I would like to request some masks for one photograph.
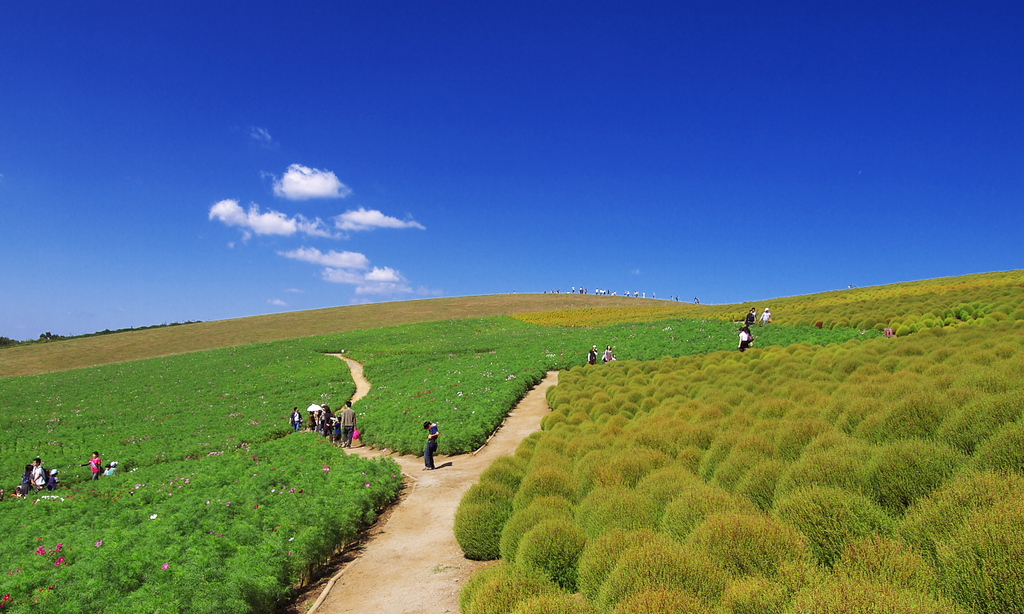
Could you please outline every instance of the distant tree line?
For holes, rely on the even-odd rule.
[[[20,341],[0,336],[0,348],[48,342],[113,334],[138,330],[144,330],[198,323],[202,321],[186,321],[140,327],[135,327],[123,328],[114,330],[108,329],[101,331],[79,335],[67,336],[52,333],[48,331],[40,334],[38,339],[34,340]]]

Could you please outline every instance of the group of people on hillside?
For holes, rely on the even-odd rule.
[[[321,434],[336,443],[340,443],[342,447],[351,448],[354,439],[359,439],[361,434],[356,427],[357,419],[351,401],[347,401],[343,409],[339,413],[334,413],[327,404],[312,404],[307,409],[309,414],[308,423],[308,430]],[[436,469],[433,458],[438,448],[438,441],[440,432],[438,424],[427,421],[423,425],[426,435],[426,443],[424,453],[425,470],[431,470]],[[298,407],[294,407],[290,419],[295,433],[303,429],[303,419]]]
[[[766,307],[760,315],[758,316],[756,307],[752,309],[746,314],[743,325],[739,331],[739,343],[738,350],[742,352],[751,347],[754,338],[751,332],[750,328],[754,326],[764,326],[772,322],[772,316],[770,308]]]
[[[351,447],[353,439],[359,439],[359,433],[356,427],[357,418],[352,406],[351,401],[347,401],[343,409],[336,413],[332,411],[328,404],[312,404],[307,409],[308,415],[308,430],[318,433],[336,443],[340,443],[344,447]],[[291,416],[292,427],[295,432],[302,430],[303,420],[298,407],[294,407]]]
[[[597,345],[593,345],[588,354],[588,364],[593,365],[597,364],[599,357],[603,363],[607,363],[616,360],[616,357],[612,348],[609,344],[601,354],[599,351]]]
[[[58,490],[61,482],[58,469],[49,469],[45,467],[41,458],[37,457],[25,466],[20,485],[16,486],[13,493],[13,497],[25,497],[34,492]],[[101,475],[115,475],[119,463],[115,460],[105,467],[98,452],[93,452],[91,458],[80,466],[90,468],[91,480],[98,480]],[[0,488],[0,501],[4,498],[4,491]]]

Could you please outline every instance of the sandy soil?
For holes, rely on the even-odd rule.
[[[550,411],[545,400],[546,390],[557,382],[557,373],[552,372],[521,401],[483,448],[471,454],[435,457],[436,471],[424,471],[422,457],[392,456],[400,465],[406,478],[406,488],[400,500],[368,531],[365,541],[351,551],[342,554],[336,564],[340,570],[329,579],[325,576],[285,611],[317,614],[371,613],[408,614],[424,612],[457,614],[459,590],[472,573],[486,564],[465,559],[453,535],[454,515],[462,496],[496,458],[513,453],[524,437],[539,429],[541,419]],[[363,377],[361,364],[339,355],[349,364],[356,384],[355,401],[365,395],[371,385]],[[381,451],[354,447],[351,452],[367,457],[382,456]]]

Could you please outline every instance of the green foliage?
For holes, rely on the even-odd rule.
[[[1024,610],[1024,568],[1020,565],[1024,557],[1024,496],[1018,491],[1013,498],[974,513],[939,546],[938,554],[939,585],[942,592],[955,601],[980,613],[989,614],[1021,614]]]
[[[648,542],[640,544],[623,552],[601,587],[597,600],[602,607],[609,608],[634,595],[647,591],[669,589],[685,591],[709,603],[718,601],[729,579],[728,573],[705,552],[662,536],[657,536]]]
[[[871,582],[838,578],[815,587],[805,589],[796,594],[791,607],[786,611],[795,614],[873,614],[881,612],[888,614],[967,614],[967,612],[947,600],[934,597],[927,593],[910,590],[886,582]]]
[[[528,506],[513,513],[501,530],[499,546],[501,558],[508,562],[515,562],[521,538],[538,523],[548,520],[572,518],[572,504],[562,496],[545,496],[534,499]]]
[[[848,543],[874,533],[889,534],[895,522],[881,508],[862,495],[832,487],[812,486],[795,490],[777,502],[776,513],[781,520],[794,526],[807,538],[811,551],[822,565],[831,566],[837,561]]]
[[[510,613],[522,603],[538,596],[563,594],[555,584],[538,572],[529,572],[503,563],[499,563],[487,571],[482,579],[467,584],[460,596],[460,609],[465,614],[485,614]]]
[[[722,607],[731,614],[781,614],[784,610],[787,601],[784,589],[777,583],[762,577],[755,576],[738,579],[729,584],[722,597]]]
[[[612,528],[619,528],[628,530],[653,529],[657,527],[661,510],[656,501],[642,494],[623,487],[602,487],[595,489],[578,504],[576,512],[577,523],[589,537],[593,538]]]
[[[734,575],[775,577],[781,564],[810,558],[805,537],[793,527],[764,514],[718,513],[710,515],[693,529],[687,538],[688,543],[708,552],[723,567]]]
[[[974,466],[979,470],[1013,471],[1024,476],[1024,423],[1005,424],[997,431],[978,449],[974,459]]]
[[[482,481],[470,487],[456,511],[454,523],[454,534],[466,557],[472,560],[493,560],[500,556],[500,536],[503,528],[512,513],[512,498],[515,492],[504,484],[488,481]]]
[[[901,514],[918,499],[942,485],[956,470],[964,458],[957,450],[945,444],[920,440],[904,440],[885,445],[878,450],[866,468],[867,482],[876,501],[892,514]]]
[[[619,603],[612,612],[616,614],[663,614],[667,612],[685,612],[689,614],[712,614],[713,610],[709,605],[688,591],[676,589],[657,588],[642,591],[631,595]]]
[[[559,594],[545,594],[520,602],[511,614],[597,614],[597,610],[586,600],[581,598],[577,595]]]
[[[577,564],[586,543],[585,535],[568,519],[560,518],[541,521],[530,529],[521,539],[516,556],[516,565],[525,569],[542,573],[568,592],[575,592],[577,584]]]

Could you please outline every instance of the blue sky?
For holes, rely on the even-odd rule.
[[[1021,268],[1024,186],[1024,11],[1020,3],[620,2],[123,2],[3,3],[0,21],[0,336],[23,339],[192,320],[211,320],[366,302],[580,287],[725,303],[953,275]]]

